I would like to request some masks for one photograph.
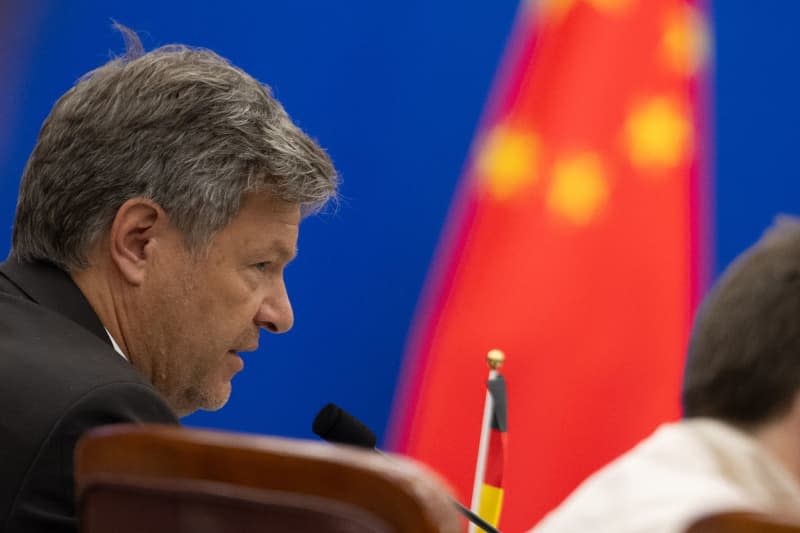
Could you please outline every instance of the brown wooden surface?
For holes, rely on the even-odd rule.
[[[125,486],[149,485],[154,490],[175,491],[164,483],[192,481],[217,484],[211,494],[218,494],[230,501],[245,501],[242,490],[253,489],[248,494],[299,494],[364,510],[398,531],[454,532],[462,530],[462,521],[452,506],[443,483],[422,466],[406,458],[380,455],[374,452],[316,442],[156,425],[116,425],[94,430],[82,439],[76,452],[76,482],[79,501],[85,501],[88,495],[97,498],[97,487],[114,480],[130,481],[110,488],[119,492]]]
[[[390,533],[398,529],[370,513],[342,502],[301,494],[280,492],[236,486],[225,483],[184,480],[125,478],[110,476],[88,486],[83,495],[81,510],[81,530],[85,533],[136,533],[160,531],[174,533],[257,533],[268,532],[381,533]]]
[[[757,532],[770,533],[800,533],[800,525],[788,523],[776,517],[758,514],[742,512],[728,512],[710,515],[697,520],[687,529],[687,533],[753,533]]]

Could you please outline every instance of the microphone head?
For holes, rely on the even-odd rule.
[[[322,408],[313,421],[312,430],[316,435],[329,442],[352,445],[367,448],[374,448],[377,441],[376,437],[372,431],[360,421],[333,403],[329,403]]]

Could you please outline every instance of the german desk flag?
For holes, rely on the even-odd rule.
[[[507,438],[507,397],[505,380],[499,370],[506,358],[502,351],[493,348],[487,355],[487,361],[491,369],[486,384],[487,390],[476,465],[471,510],[492,526],[497,527],[500,517],[504,493],[503,488],[503,479],[506,460]],[[476,527],[470,524],[470,532],[477,531]]]
[[[390,432],[390,445],[434,467],[453,484],[461,501],[469,501],[479,444],[485,370],[482,354],[497,345],[513,356],[504,366],[513,435],[508,444],[501,529],[510,532],[526,530],[563,499],[584,478],[651,432],[659,423],[679,417],[679,386],[691,315],[706,280],[706,128],[703,86],[709,43],[703,6],[689,0],[543,0],[524,2],[475,140],[414,323]]]

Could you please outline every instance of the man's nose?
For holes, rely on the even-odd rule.
[[[266,329],[273,333],[283,333],[289,331],[293,324],[293,312],[289,298],[284,284],[281,284],[280,289],[267,296],[261,303],[254,321],[258,326]]]

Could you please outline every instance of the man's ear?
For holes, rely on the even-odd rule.
[[[155,201],[138,197],[129,199],[120,206],[113,220],[109,236],[110,253],[112,261],[117,267],[125,280],[134,285],[140,285],[144,280],[147,268],[152,261],[152,248],[155,241],[165,235],[169,228],[169,218],[161,207]]]

